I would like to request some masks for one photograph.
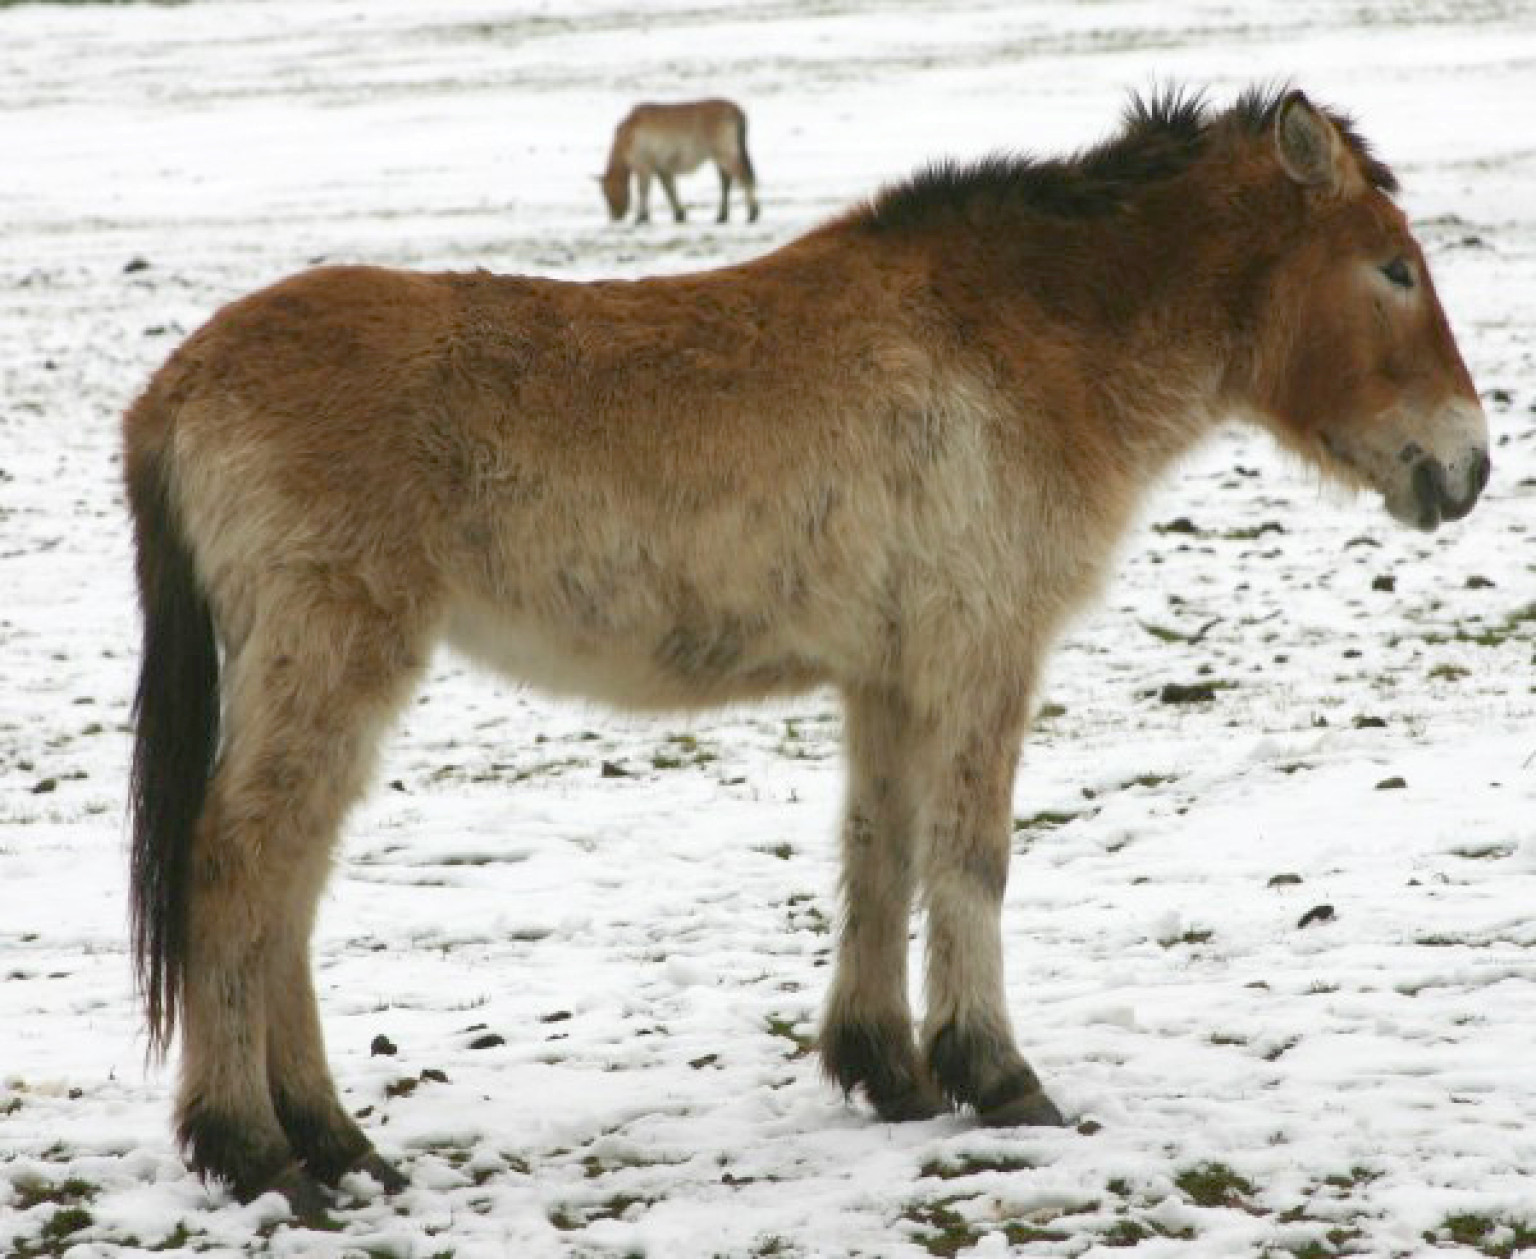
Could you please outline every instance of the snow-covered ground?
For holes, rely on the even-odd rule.
[[[246,0],[178,6],[0,6],[0,1224],[0,1254],[93,1256],[175,1251],[331,1256],[1086,1255],[1121,1247],[1177,1256],[1509,1254],[1536,1244],[1536,215],[1536,9],[1523,0],[987,2],[488,0]],[[316,948],[331,1056],[344,1096],[411,1188],[386,1200],[358,1180],[328,1234],[292,1228],[274,1199],[243,1208],[186,1173],[169,1136],[170,1070],[147,1069],[125,947],[124,770],[137,629],[117,465],[117,414],[172,345],[224,301],[321,258],[588,277],[690,269],[754,256],[933,155],[1073,148],[1112,128],[1127,90],[1176,78],[1220,97],[1279,76],[1350,112],[1396,169],[1496,432],[1494,481],[1475,515],[1430,537],[1398,531],[1375,503],[1325,493],[1254,434],[1225,434],[1160,489],[1107,599],[1063,644],[1024,763],[1006,928],[1011,1004],[1025,1050],[1078,1128],[985,1132],[961,1117],[888,1127],[822,1083],[808,1049],[829,970],[840,780],[838,715],[826,699],[679,721],[640,720],[546,701],[443,659],[391,745],[377,790],[353,819]],[[712,175],[686,181],[696,223],[609,227],[593,183],[616,118],[637,98],[729,93],[747,105],[766,211],[755,226],[711,222]],[[1162,703],[1165,682],[1215,684],[1209,702]]]

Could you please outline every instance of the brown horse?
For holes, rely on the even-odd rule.
[[[733,179],[740,183],[751,221],[759,215],[755,173],[746,145],[747,118],[739,105],[721,98],[669,104],[644,103],[635,107],[616,129],[605,172],[599,179],[613,222],[623,219],[629,208],[632,177],[636,188],[636,223],[649,222],[649,186],[653,176],[659,180],[679,223],[687,216],[676,189],[675,176],[694,171],[707,160],[713,160],[720,176],[721,196],[717,222],[729,220],[729,195]]]
[[[965,1104],[989,1125],[1062,1122],[1016,1045],[1005,1003],[999,914],[1008,872],[1012,784],[1038,671],[1066,618],[1100,588],[1114,543],[1163,467],[1230,415],[1254,421],[1334,478],[1379,492],[1393,517],[1426,531],[1469,513],[1489,475],[1485,418],[1386,169],[1342,117],[1315,108],[1299,93],[1250,92],[1224,112],[1177,93],[1133,103],[1119,134],[1070,160],[938,165],[756,262],[635,284],[327,267],[230,304],[175,352],[126,416],[126,464],[146,636],[136,704],[133,881],[137,959],[154,1050],[181,1028],[179,1131],[193,1165],[247,1198],[276,1187],[303,1213],[349,1168],[402,1184],[339,1102],[325,1059],[307,949],[342,818],[364,788],[377,743],[441,641],[536,685],[640,709],[677,709],[833,686],[845,704],[849,781],[843,832],[843,924],[819,1049],[827,1075],[892,1121]],[[906,935],[915,897],[927,911],[926,1014],[916,1031],[907,998]]]

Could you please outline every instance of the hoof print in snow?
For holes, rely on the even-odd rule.
[[[1389,575],[1380,575],[1373,579],[1371,587],[1373,591],[1390,592],[1395,592],[1395,576]]]
[[[370,1046],[370,1056],[394,1056],[398,1051],[397,1046],[385,1034],[378,1034],[372,1040]]]
[[[1336,919],[1336,912],[1333,906],[1329,904],[1320,904],[1306,911],[1299,919],[1297,925],[1301,930],[1317,924],[1330,922]]]
[[[1375,790],[1390,790],[1406,788],[1407,784],[1405,779],[1400,776],[1394,776],[1382,780],[1376,784]]]
[[[473,1050],[479,1050],[492,1048],[506,1044],[505,1038],[501,1035],[493,1032],[487,1032],[474,1038],[469,1042],[468,1047]]]

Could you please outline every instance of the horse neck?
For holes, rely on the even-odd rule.
[[[627,178],[630,173],[630,165],[626,159],[625,154],[627,150],[627,137],[620,136],[615,138],[610,150],[604,174],[611,178]]]
[[[1252,337],[1259,271],[1276,250],[1271,217],[1205,181],[1181,180],[1178,185],[1156,190],[1131,211],[1073,220],[1034,215],[1001,231],[999,239],[1017,242],[1013,258],[988,258],[986,263],[1005,287],[1009,277],[1027,277],[1015,296],[1001,298],[1007,324],[1059,338],[1075,352],[1080,376],[1107,416],[1106,439],[1123,447],[1125,459],[1147,471],[1182,454],[1232,412],[1228,391]]]

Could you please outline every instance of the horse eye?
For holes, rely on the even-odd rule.
[[[1409,264],[1403,257],[1398,257],[1380,268],[1383,275],[1396,286],[1405,289],[1412,289],[1415,283],[1414,276]]]

